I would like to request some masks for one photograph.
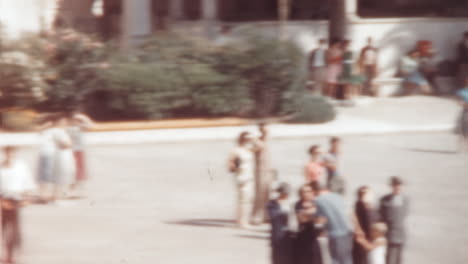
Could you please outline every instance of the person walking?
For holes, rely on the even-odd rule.
[[[346,214],[346,210],[344,198],[338,194],[330,192],[327,188],[321,186],[319,182],[315,181],[310,184],[316,196],[315,201],[317,208],[317,215],[320,216],[325,217],[327,220],[325,227],[328,235],[330,254],[333,262],[333,264],[352,264],[353,262],[352,256],[353,238],[353,224],[350,217]],[[359,229],[355,232],[361,232]]]
[[[321,155],[320,146],[316,145],[314,145],[309,148],[308,152],[310,156],[309,162],[305,165],[304,169],[305,179],[306,183],[310,183],[314,181],[318,181],[322,183],[325,179],[324,180],[325,168],[324,163],[321,159]]]
[[[236,221],[240,228],[248,228],[250,219],[255,185],[255,178],[254,174],[255,166],[255,159],[251,143],[253,142],[249,132],[242,132],[239,137],[237,143],[238,145],[232,152],[229,159],[228,164],[229,171],[234,174],[237,188],[237,203]]]
[[[363,93],[368,95],[375,96],[377,95],[377,91],[375,86],[373,82],[377,76],[378,70],[378,50],[373,44],[373,40],[370,36],[367,40],[367,45],[361,50],[359,58],[359,65],[361,72],[364,76],[365,79],[363,89]]]
[[[292,253],[291,255],[292,246],[289,229],[289,221],[290,209],[288,200],[290,192],[290,186],[286,183],[281,183],[277,189],[278,197],[272,200],[268,203],[267,208],[271,224],[271,232],[270,239],[272,250],[272,264],[292,264]]]
[[[93,123],[91,119],[85,115],[77,112],[72,112],[68,117],[70,126],[66,129],[71,138],[72,144],[72,149],[74,157],[75,163],[76,172],[75,176],[74,181],[71,187],[73,191],[80,187],[80,186],[87,178],[85,147],[84,132],[92,127]]]
[[[341,139],[337,137],[332,137],[329,142],[330,146],[329,151],[323,157],[324,163],[327,173],[327,186],[330,191],[341,194],[345,194],[345,181],[339,170],[339,160],[341,148]]]
[[[68,125],[68,121],[66,117],[60,117],[57,121],[56,126],[53,131],[53,139],[55,144],[54,165],[54,173],[53,171],[55,187],[54,194],[52,200],[56,200],[60,198],[64,198],[68,195],[67,192],[71,186],[74,181],[76,171],[74,158],[72,148],[72,141],[70,135],[65,131]]]
[[[355,204],[354,211],[358,222],[364,233],[364,239],[371,241],[371,231],[373,224],[377,222],[378,218],[378,214],[377,210],[374,206],[372,200],[372,194],[371,189],[367,186],[363,186],[358,189],[357,194],[357,201]],[[368,258],[368,250],[356,239],[353,249],[353,264],[370,264],[367,262]]]
[[[0,167],[0,195],[1,217],[2,243],[4,247],[3,251],[5,255],[3,259],[4,263],[15,263],[17,252],[21,245],[21,208],[26,202],[25,198],[27,193],[36,189],[35,183],[25,162],[24,162],[16,157],[17,148],[10,146],[3,148],[4,158]]]
[[[270,167],[269,155],[268,140],[268,132],[266,124],[262,123],[257,126],[260,132],[260,137],[254,142],[255,160],[255,196],[253,210],[253,219],[252,224],[257,225],[268,220],[268,216],[266,210],[266,206],[270,198],[270,192],[271,186],[273,179],[273,175],[272,171]]]
[[[354,69],[353,65],[355,64],[354,53],[351,49],[351,40],[345,40],[340,44],[343,52],[342,61],[343,68],[342,66],[342,71],[339,77],[339,81],[343,86],[343,96],[345,100],[350,100],[360,95],[361,88],[364,78],[360,75],[354,73]]]
[[[308,185],[304,185],[299,192],[300,200],[295,205],[295,211],[299,225],[298,231],[294,245],[294,263],[299,264],[322,264],[322,256],[318,239],[322,232],[326,219],[322,217],[317,216],[317,210],[314,201],[315,197],[312,188]]]
[[[404,85],[405,89],[404,93],[411,94],[418,90],[425,94],[429,94],[432,92],[429,83],[422,74],[420,70],[420,54],[418,50],[412,50],[405,56],[401,59],[400,64],[400,72],[404,80]]]
[[[313,84],[313,92],[317,94],[323,94],[323,88],[325,84],[325,80],[327,68],[327,41],[324,39],[320,39],[318,44],[319,44],[317,48],[311,51],[309,57],[309,79]]]
[[[455,133],[459,135],[460,139],[459,148],[460,153],[468,150],[468,77],[465,81],[465,83],[464,88],[461,89],[456,93],[458,101],[462,109],[459,117],[457,121]]]
[[[386,258],[386,264],[402,264],[404,246],[406,241],[406,233],[405,222],[409,212],[409,198],[402,192],[403,181],[398,177],[395,176],[390,178],[390,185],[393,191],[389,194],[384,196],[380,201],[380,214],[382,221],[388,226],[387,240],[388,242]]]

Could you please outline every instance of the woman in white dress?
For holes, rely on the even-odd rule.
[[[53,200],[60,198],[65,194],[65,191],[74,181],[76,169],[75,166],[75,162],[73,154],[72,143],[71,137],[69,135],[66,131],[67,123],[67,118],[62,118],[57,122],[57,126],[53,130],[53,137],[56,148],[54,158],[54,178],[55,188]]]
[[[254,171],[255,169],[255,156],[251,145],[252,141],[251,135],[247,131],[240,134],[238,141],[238,145],[231,154],[228,164],[229,171],[234,174],[236,182],[238,198],[237,201],[237,223],[240,227],[245,228],[249,226],[250,215],[253,206],[253,202],[255,183]]]
[[[367,241],[364,237],[358,237],[357,242],[361,244],[368,252],[367,259],[367,264],[386,264],[386,255],[387,241],[385,237],[387,230],[387,226],[383,223],[374,223],[371,228],[371,241]]]

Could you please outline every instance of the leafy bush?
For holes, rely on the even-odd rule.
[[[336,112],[334,108],[324,97],[307,94],[303,96],[300,100],[297,100],[297,104],[290,107],[294,107],[289,111],[293,112],[292,118],[289,121],[293,123],[324,123],[333,120],[336,116]]]

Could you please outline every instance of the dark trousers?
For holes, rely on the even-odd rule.
[[[333,263],[334,264],[352,264],[353,262],[352,254],[353,242],[353,237],[350,233],[350,235],[348,235],[337,237],[330,237],[329,239],[329,243],[330,253]]]
[[[11,200],[9,201],[14,205],[14,209],[6,209],[2,208],[1,213],[1,226],[2,236],[3,242],[9,252],[7,253],[12,253],[13,250],[19,248],[21,245],[20,219],[20,213],[19,202]]]
[[[401,264],[402,262],[402,258],[403,244],[401,244],[389,243],[389,245],[387,247],[386,264]]]

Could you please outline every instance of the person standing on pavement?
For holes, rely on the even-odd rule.
[[[72,142],[72,147],[75,163],[76,173],[75,177],[74,182],[71,186],[72,190],[76,190],[87,178],[86,165],[86,161],[84,135],[84,131],[90,129],[93,124],[92,120],[87,116],[81,113],[74,112],[69,115],[69,122],[70,126],[66,129],[71,138]]]
[[[27,193],[35,190],[36,185],[25,162],[24,162],[16,157],[16,148],[9,146],[4,148],[4,159],[1,164],[0,169],[0,194],[1,216],[1,221],[2,241],[4,248],[3,252],[5,255],[3,259],[4,263],[15,263],[16,254],[21,245],[21,227],[20,214],[21,208],[25,203]]]
[[[39,134],[39,153],[37,169],[37,179],[39,186],[40,198],[45,201],[51,197],[47,196],[48,190],[49,185],[54,183],[54,157],[56,150],[56,146],[53,134],[55,122],[53,118],[49,117],[42,123]]]
[[[233,150],[228,161],[228,168],[230,172],[234,174],[237,188],[237,204],[236,221],[239,227],[244,228],[248,228],[249,226],[250,219],[255,186],[255,177],[254,173],[255,167],[255,158],[252,146],[252,139],[249,132],[242,132],[239,137],[237,142],[238,146]]]
[[[359,65],[361,72],[365,78],[363,93],[373,96],[377,96],[377,92],[373,82],[377,75],[378,63],[378,50],[373,44],[373,40],[370,36],[367,40],[367,44],[361,51],[359,58]]]
[[[372,200],[373,200],[372,195],[371,189],[367,186],[363,186],[358,189],[357,196],[357,201],[354,208],[355,213],[358,222],[364,233],[364,239],[372,242],[371,231],[373,224],[377,222],[378,218],[378,214],[377,210],[374,206]],[[367,249],[360,243],[356,239],[353,249],[353,264],[370,264],[367,262],[368,258]]]
[[[312,188],[308,185],[304,185],[299,192],[300,200],[295,205],[295,211],[299,225],[299,229],[294,244],[294,250],[293,252],[295,264],[322,264],[322,257],[319,241],[319,237],[321,236],[326,219],[322,217],[317,217],[317,209],[314,201],[315,197]]]
[[[395,176],[390,178],[390,184],[392,189],[391,193],[383,197],[380,201],[380,213],[381,219],[388,227],[387,239],[388,243],[386,261],[387,264],[401,264],[404,247],[406,240],[406,233],[405,222],[409,212],[409,198],[402,192],[403,181],[398,177]]]
[[[281,183],[277,189],[278,197],[272,200],[268,203],[267,208],[271,224],[271,234],[270,238],[272,250],[272,264],[292,264],[292,242],[290,238],[289,221],[290,212],[291,212],[288,199],[290,192],[290,186],[286,183]]]
[[[330,147],[329,152],[325,154],[323,158],[325,167],[327,172],[327,186],[330,191],[335,192],[341,194],[345,194],[345,181],[343,177],[339,171],[339,159],[341,148],[341,139],[337,137],[331,137],[329,143],[330,141]]]
[[[73,155],[72,146],[72,139],[66,131],[68,124],[68,119],[64,116],[59,118],[53,131],[53,139],[55,144],[54,163],[54,179],[55,187],[54,194],[52,200],[56,200],[60,198],[64,198],[68,195],[67,192],[70,187],[74,181],[76,171],[75,162]]]
[[[252,223],[255,225],[261,224],[262,222],[266,222],[268,219],[266,210],[266,206],[270,198],[270,192],[271,186],[273,179],[273,175],[272,171],[270,167],[269,155],[268,140],[268,131],[265,123],[260,123],[258,127],[260,133],[260,137],[254,142],[255,158],[255,197],[253,209],[253,219]]]
[[[467,150],[468,150],[468,77],[465,81],[465,83],[464,88],[459,90],[457,93],[457,98],[459,103],[462,108],[460,115],[457,121],[456,128],[455,132],[460,136],[460,151],[463,152]]]
[[[313,90],[315,93],[322,94],[325,83],[326,72],[327,66],[327,42],[324,38],[319,40],[319,45],[316,49],[312,50],[309,56],[309,80],[313,82]]]
[[[314,181],[319,181],[321,184],[325,179],[324,180],[325,168],[324,164],[325,165],[321,158],[321,154],[320,147],[319,145],[314,145],[309,148],[308,153],[309,151],[310,158],[309,162],[306,164],[304,168],[305,180],[308,184]]]
[[[346,212],[346,208],[344,199],[341,195],[331,192],[326,188],[322,187],[319,182],[315,181],[310,184],[316,196],[315,202],[317,207],[317,215],[327,218],[325,229],[328,233],[329,246],[331,258],[332,258],[333,264],[352,264],[353,262],[352,254],[353,242],[353,225],[352,218],[349,217]],[[357,229],[356,233],[361,233],[360,229]]]

